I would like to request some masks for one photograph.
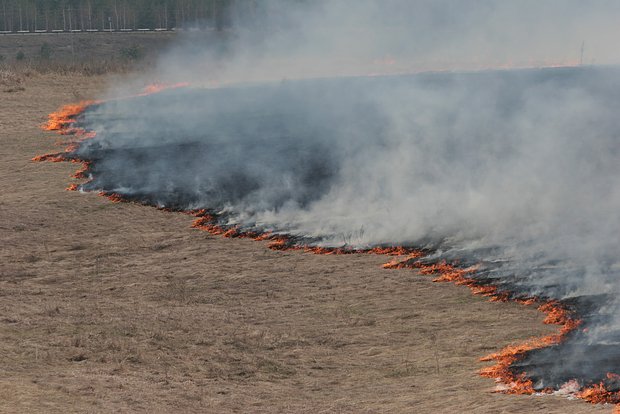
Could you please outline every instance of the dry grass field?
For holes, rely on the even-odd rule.
[[[96,195],[64,191],[75,165],[30,162],[32,156],[54,150],[55,135],[39,130],[47,115],[62,104],[99,95],[114,78],[33,74],[20,80],[5,80],[7,93],[0,90],[0,247],[0,413],[196,412],[213,413],[608,413],[612,409],[553,396],[514,396],[492,393],[493,382],[478,376],[479,358],[508,344],[557,329],[542,324],[542,315],[533,309],[510,303],[491,303],[470,294],[468,288],[436,283],[410,270],[383,270],[380,265],[387,259],[370,255],[330,256],[270,251],[260,242],[219,238],[190,228],[191,217],[130,204],[116,204]]]
[[[90,74],[101,74],[111,71],[126,71],[143,68],[153,64],[161,52],[166,50],[177,34],[173,32],[144,32],[120,33],[74,33],[15,35],[0,35],[0,66],[8,66],[22,71],[51,72],[78,72]]]

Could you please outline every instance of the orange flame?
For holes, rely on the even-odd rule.
[[[57,131],[62,134],[69,132],[72,126],[76,121],[76,117],[85,111],[90,106],[98,102],[96,101],[83,101],[79,103],[66,105],[62,107],[56,112],[49,115],[47,123],[43,125],[43,129],[50,131]]]
[[[189,86],[190,84],[186,82],[183,82],[171,84],[156,82],[145,87],[140,95],[147,95],[157,93],[165,90]]]
[[[337,255],[363,253],[370,254],[395,256],[408,254],[411,257],[421,257],[423,253],[413,249],[400,246],[380,247],[365,249],[358,249],[339,247],[328,247],[301,245],[294,244],[287,236],[281,235],[275,235],[269,232],[262,232],[242,231],[236,227],[227,227],[218,225],[215,217],[202,209],[193,213],[198,217],[192,224],[192,227],[209,232],[214,235],[221,235],[228,238],[249,238],[259,241],[268,240],[272,242],[267,246],[274,250],[300,250],[309,253],[328,255]]]
[[[40,162],[46,161],[53,162],[58,162],[69,161],[73,163],[81,163],[82,167],[70,176],[73,178],[80,179],[87,178],[87,173],[90,167],[90,163],[74,158],[68,158],[63,155],[76,151],[80,142],[95,137],[96,133],[93,131],[87,131],[81,128],[74,127],[77,117],[87,109],[91,105],[98,103],[98,101],[85,101],[75,104],[62,106],[57,112],[50,114],[48,122],[41,127],[45,130],[54,131],[62,135],[74,135],[74,140],[59,144],[65,146],[64,152],[46,154],[33,157],[31,161]],[[65,189],[69,191],[78,191],[78,184],[71,184]]]
[[[84,161],[81,168],[71,175],[72,178],[79,179],[83,179],[87,178],[87,174],[90,168],[91,164],[92,163],[88,161]]]
[[[497,383],[504,384],[506,388],[502,389],[503,392],[511,394],[531,394],[536,392],[533,387],[532,381],[526,378],[525,374],[516,375],[510,370],[510,366],[517,361],[527,352],[537,349],[559,344],[565,337],[568,333],[578,328],[581,323],[581,321],[571,317],[570,312],[557,301],[547,301],[538,307],[538,310],[547,314],[544,323],[562,325],[561,329],[557,334],[536,338],[532,338],[523,343],[516,345],[507,347],[500,351],[481,358],[481,361],[496,361],[495,365],[483,369],[479,372],[482,376],[495,379]],[[546,389],[541,392],[551,393],[553,389]]]
[[[46,161],[51,162],[61,162],[68,161],[63,157],[62,153],[49,153],[51,154],[46,154],[33,157],[31,161],[40,162]]]
[[[620,391],[611,391],[607,389],[604,381],[598,384],[595,384],[584,389],[577,393],[577,396],[593,404],[615,404],[614,413],[616,414],[620,412]],[[620,377],[619,375],[612,373],[608,373],[606,377],[610,380],[619,381]]]
[[[114,193],[106,192],[102,191],[98,193],[100,194],[98,195],[103,196],[107,198],[114,203],[126,202],[129,200],[127,199],[121,195]]]
[[[72,174],[71,177],[77,179],[85,179],[90,168],[90,162],[78,159],[74,157],[68,158],[65,154],[74,152],[78,148],[80,143],[86,140],[96,137],[96,131],[89,131],[74,126],[77,121],[77,117],[92,105],[98,104],[105,101],[99,100],[90,100],[62,106],[59,110],[49,115],[48,120],[45,124],[41,126],[43,130],[54,131],[61,135],[70,135],[74,137],[71,141],[57,143],[66,147],[62,152],[39,155],[32,158],[32,161],[39,162],[47,161],[52,162],[58,162],[69,161],[75,163],[81,163],[82,167]],[[145,88],[142,93],[133,96],[143,96],[159,92],[166,89],[188,86],[188,83],[166,84],[160,83],[156,83]],[[107,197],[113,202],[128,201],[119,194],[101,192],[100,194]],[[77,184],[71,184],[65,189],[69,191],[77,191],[79,187]],[[230,232],[226,232],[227,237],[230,236]]]
[[[496,361],[495,365],[479,370],[482,376],[494,379],[499,384],[503,385],[498,391],[511,394],[532,394],[536,392],[551,393],[554,389],[535,390],[532,380],[528,378],[526,373],[516,374],[509,368],[529,351],[561,343],[567,334],[578,328],[583,322],[572,317],[571,312],[558,301],[553,300],[542,303],[537,309],[546,314],[544,324],[553,324],[562,326],[557,334],[536,338],[532,338],[520,344],[507,347],[496,353],[483,357],[480,361]],[[427,264],[421,263],[413,256],[402,260],[396,259],[385,264],[383,268],[394,269],[413,268],[419,270],[421,274],[430,274],[437,275],[434,282],[451,282],[469,287],[473,294],[490,297],[490,301],[504,301],[511,300],[524,305],[530,305],[542,302],[537,297],[512,299],[507,293],[497,291],[497,287],[488,285],[482,285],[470,276],[477,270],[476,266],[463,269],[458,268],[445,262]],[[607,403],[616,404],[614,414],[620,414],[620,393],[609,391],[603,382],[595,385],[583,388],[576,396],[592,403]],[[608,374],[609,379],[620,380],[620,376],[613,374]]]

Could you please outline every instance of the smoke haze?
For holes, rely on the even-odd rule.
[[[242,81],[320,76],[355,75],[436,70],[460,70],[502,67],[524,67],[575,64],[620,64],[620,51],[616,46],[620,4],[613,0],[596,0],[585,2],[577,0],[523,0],[516,2],[492,0],[472,1],[460,0],[376,0],[272,1],[240,2],[231,17],[235,30],[217,37],[199,32],[185,33],[181,41],[163,59],[158,68],[159,77],[196,83]]]
[[[620,119],[615,112],[620,103],[620,70],[610,66],[467,72],[472,69],[510,65],[520,67],[587,63],[614,64],[620,62],[620,52],[616,47],[620,6],[617,1],[479,1],[388,1],[294,3],[268,2],[232,16],[241,29],[220,36],[190,33],[154,69],[165,79],[202,84],[244,82],[223,88],[182,88],[140,98],[112,101],[91,108],[81,117],[80,124],[98,135],[82,144],[74,156],[91,161],[92,180],[82,189],[110,191],[155,205],[187,209],[205,208],[218,212],[231,226],[288,233],[320,245],[362,247],[390,244],[432,247],[435,258],[482,264],[478,276],[508,291],[563,300],[578,308],[589,330],[575,334],[563,345],[532,354],[520,365],[543,386],[558,386],[574,377],[584,382],[600,380],[608,372],[620,372],[620,260]],[[394,76],[400,72],[417,72],[434,69],[454,72]],[[393,76],[353,76],[381,73]]]

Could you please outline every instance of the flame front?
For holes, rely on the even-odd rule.
[[[189,86],[190,84],[186,82],[182,82],[171,84],[159,82],[155,82],[145,87],[140,95],[147,95],[157,93],[168,89],[172,89]]]
[[[578,328],[582,322],[572,317],[569,311],[556,301],[547,301],[538,307],[539,311],[546,313],[545,324],[554,324],[562,326],[557,334],[530,339],[523,343],[516,345],[507,347],[500,351],[481,358],[481,361],[496,361],[495,365],[481,369],[480,374],[485,377],[495,379],[496,383],[504,385],[501,389],[502,392],[513,394],[532,394],[537,392],[534,388],[531,380],[527,377],[525,373],[517,375],[510,369],[512,365],[523,357],[527,352],[561,343],[567,334]],[[545,393],[550,393],[555,390],[549,388],[541,391]]]
[[[56,112],[49,115],[48,121],[44,124],[43,129],[50,131],[57,131],[62,134],[71,134],[71,126],[76,122],[76,118],[86,110],[90,106],[98,102],[96,101],[82,101],[81,103],[65,105]]]

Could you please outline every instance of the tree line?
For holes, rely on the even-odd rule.
[[[113,31],[133,29],[168,29],[194,26],[221,30],[229,26],[237,15],[250,16],[257,11],[259,0],[0,0],[0,31],[36,31],[109,30]]]

